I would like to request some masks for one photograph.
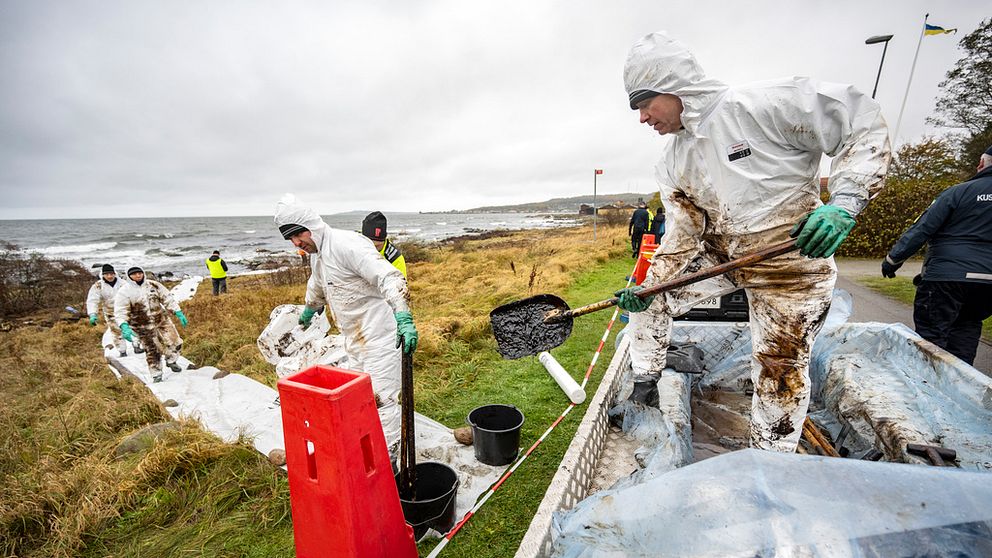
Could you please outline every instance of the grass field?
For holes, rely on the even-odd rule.
[[[0,554],[25,557],[88,556],[293,556],[292,530],[286,477],[245,441],[230,445],[203,431],[196,422],[184,422],[147,451],[117,460],[113,451],[125,436],[147,425],[169,420],[166,411],[141,384],[129,380],[117,381],[108,370],[99,345],[100,330],[81,323],[0,332],[0,429]],[[470,409],[489,402],[515,404],[526,416],[521,445],[528,448],[566,406],[568,401],[534,357],[505,362],[498,355],[488,327],[488,312],[497,305],[543,291],[558,294],[575,306],[604,298],[621,286],[631,267],[624,229],[600,227],[598,242],[590,242],[590,230],[533,231],[431,249],[424,260],[410,265],[413,308],[422,342],[416,357],[417,410],[450,426],[461,426]],[[214,299],[204,289],[183,307],[191,323],[184,331],[184,354],[194,362],[245,374],[274,386],[275,374],[254,345],[274,305],[303,302],[303,284],[285,285],[265,276],[230,280],[231,294]],[[513,554],[585,410],[579,406],[454,539],[442,556],[477,558]],[[605,311],[578,319],[569,341],[553,353],[580,380],[611,314]],[[612,354],[611,339],[587,389],[591,395]],[[421,547],[425,554],[433,543]]]
[[[880,277],[864,277],[858,278],[858,282],[888,297],[907,305],[912,306],[915,297],[916,289],[910,278],[898,276],[892,279]],[[992,317],[983,321],[983,338],[992,341]]]

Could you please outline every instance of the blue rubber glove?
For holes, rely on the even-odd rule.
[[[122,334],[122,336],[125,340],[133,342],[135,336],[133,331],[127,322],[123,322],[120,327]]]
[[[397,324],[397,346],[402,345],[404,353],[411,354],[415,351],[418,341],[418,333],[414,324],[411,312],[407,311],[393,313]]]
[[[94,327],[97,323],[97,319],[98,320],[97,314],[90,314],[89,317],[89,324]]]
[[[806,216],[793,227],[790,236],[796,239],[796,244],[800,249],[800,253],[805,256],[817,258],[827,258],[833,256],[840,245],[847,237],[856,224],[854,218],[845,210],[836,206],[826,205],[818,208]]]
[[[647,310],[654,298],[654,295],[643,298],[638,297],[634,293],[643,289],[641,286],[633,286],[633,287],[622,289],[614,293],[619,299],[617,304],[620,308],[629,312],[641,312]]]
[[[181,310],[179,310],[175,312],[176,317],[179,319],[181,326],[185,328],[188,324],[188,320],[184,314]]]
[[[316,314],[316,310],[309,307],[310,306],[305,306],[299,318],[298,323],[305,328],[309,328],[314,315]]]

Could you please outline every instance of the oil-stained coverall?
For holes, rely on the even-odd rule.
[[[311,276],[307,285],[305,300],[308,309],[317,310],[328,305],[335,322],[344,336],[350,368],[369,374],[377,401],[380,420],[391,458],[396,458],[399,449],[401,416],[398,398],[401,386],[401,350],[397,345],[397,325],[394,312],[409,312],[409,291],[404,275],[380,255],[370,239],[356,232],[330,228],[315,211],[303,205],[290,193],[277,203],[274,219],[277,226],[296,224],[310,230],[318,252],[310,254]]]
[[[891,155],[887,130],[878,104],[851,86],[817,82],[805,77],[786,78],[733,87],[707,77],[687,47],[661,33],[653,33],[635,43],[624,68],[624,81],[634,109],[635,92],[644,90],[677,96],[682,102],[681,126],[655,172],[667,214],[666,231],[656,251],[644,285],[649,286],[789,239],[790,230],[806,213],[821,206],[818,172],[822,153],[833,158],[828,186],[830,203],[856,216],[881,189]],[[794,453],[799,440],[810,397],[808,370],[812,345],[829,308],[837,270],[832,258],[811,259],[794,252],[655,298],[647,311],[631,314],[631,355],[635,376],[657,376],[665,366],[672,316],[680,315],[701,300],[745,287],[749,302],[752,339],[752,379],[754,386],[750,440],[752,447]]]
[[[176,362],[179,357],[183,341],[168,314],[178,312],[180,308],[168,288],[158,282],[145,277],[140,285],[128,278],[115,297],[114,314],[118,326],[126,322],[138,337],[144,347],[146,360],[150,374],[157,380],[161,379],[163,373],[162,358],[171,369],[178,370]],[[141,268],[131,267],[128,272]]]
[[[126,344],[121,335],[121,330],[114,318],[114,312],[115,296],[125,282],[120,278],[116,278],[112,285],[101,277],[89,289],[86,303],[88,316],[95,314],[100,310],[108,327],[111,331],[115,345],[121,356],[126,356]]]

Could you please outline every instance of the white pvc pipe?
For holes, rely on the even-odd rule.
[[[539,360],[556,382],[569,398],[571,402],[577,405],[583,403],[586,397],[585,391],[557,361],[549,352],[545,351],[538,355]]]

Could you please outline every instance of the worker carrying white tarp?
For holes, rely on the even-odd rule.
[[[836,274],[832,255],[854,226],[856,216],[880,190],[891,157],[887,130],[878,104],[851,86],[817,82],[801,76],[732,87],[706,76],[687,47],[661,33],[653,33],[636,42],[627,59],[623,75],[631,109],[639,111],[641,122],[674,137],[656,171],[666,215],[666,231],[655,253],[644,287],[752,252],[796,236],[802,253],[793,252],[690,287],[642,300],[631,294],[642,287],[620,290],[620,307],[636,313],[631,316],[631,355],[635,378],[657,378],[665,366],[672,316],[684,313],[696,302],[743,287],[747,291],[753,340],[752,375],[754,386],[750,440],[752,447],[787,452],[795,452],[810,397],[808,370],[811,346],[829,308]],[[818,171],[822,153],[833,158],[828,186],[831,196],[828,205],[821,204]]]
[[[146,278],[143,269],[137,266],[132,266],[126,271],[129,281],[123,285],[115,296],[114,315],[125,339],[133,342],[139,338],[144,347],[147,365],[154,382],[161,382],[163,375],[162,358],[173,373],[180,373],[184,368],[178,361],[183,341],[167,313],[171,310],[179,320],[182,327],[186,327],[188,320],[169,290],[159,282]]]
[[[315,211],[302,205],[293,194],[287,194],[277,203],[274,220],[284,238],[309,254],[312,272],[306,290],[306,307],[300,317],[300,323],[307,328],[317,311],[328,305],[334,320],[344,337],[350,368],[370,375],[380,418],[391,458],[398,456],[400,430],[400,411],[398,399],[401,383],[401,345],[404,352],[411,353],[415,350],[418,337],[409,307],[409,290],[403,274],[381,256],[369,239],[356,232],[330,228]]]
[[[98,312],[102,312],[105,321],[112,335],[114,345],[122,358],[127,356],[125,341],[122,336],[120,328],[114,318],[114,302],[116,294],[125,282],[118,279],[114,267],[110,264],[103,264],[101,268],[101,279],[97,280],[89,289],[86,301],[87,312],[90,326],[96,326],[98,319]],[[140,352],[139,345],[135,345],[136,352]]]

